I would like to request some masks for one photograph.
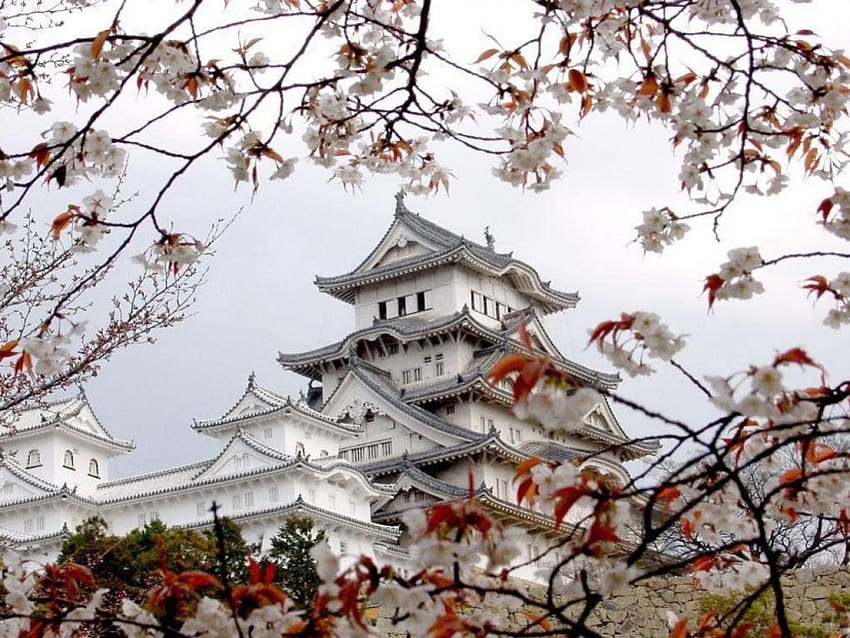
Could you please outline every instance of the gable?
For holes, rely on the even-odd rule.
[[[282,403],[273,402],[265,397],[261,396],[250,388],[236,404],[219,419],[223,420],[240,417],[246,417],[273,409],[279,407]]]
[[[87,401],[85,401],[77,413],[68,416],[64,419],[67,424],[77,430],[79,430],[95,436],[111,439],[111,436],[99,422]]]
[[[48,490],[46,485],[42,485],[44,482],[34,477],[32,483],[28,482],[5,467],[0,467],[0,503],[24,500],[41,496],[52,494],[54,490]]]
[[[193,481],[197,481],[249,473],[262,469],[278,465],[285,461],[283,455],[276,455],[270,450],[264,450],[261,445],[249,445],[246,441],[246,435],[240,433],[235,436],[225,447],[218,457],[208,466],[199,473],[193,477]]]
[[[414,487],[408,482],[404,482],[395,496],[384,505],[373,512],[373,514],[382,513],[400,513],[413,508],[421,508],[426,507],[442,500],[435,495]]]
[[[617,420],[606,398],[603,396],[600,401],[584,418],[584,423],[594,429],[605,433],[615,437],[625,442],[628,438]]]
[[[370,412],[383,417],[381,421],[387,429],[399,428],[394,438],[400,438],[400,434],[407,437],[416,444],[416,450],[404,448],[392,451],[394,455],[398,455],[406,449],[410,452],[423,450],[436,446],[449,446],[475,437],[472,433],[467,437],[451,431],[459,429],[447,423],[443,426],[436,423],[436,417],[415,406],[409,406],[397,400],[388,399],[380,394],[361,379],[352,369],[336,389],[323,409],[323,413],[331,417],[354,421],[363,410],[363,406],[370,406]],[[396,391],[390,387],[388,393]]]
[[[386,235],[356,271],[361,272],[389,265],[400,260],[423,255],[440,250],[444,247],[438,246],[424,237],[420,236],[407,226],[396,219]]]

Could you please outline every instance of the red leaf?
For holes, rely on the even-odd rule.
[[[716,565],[716,555],[713,553],[708,554],[697,557],[691,564],[691,569],[695,572],[708,571]]]
[[[665,486],[658,490],[656,497],[657,501],[662,504],[664,510],[667,510],[672,502],[681,496],[681,492],[679,488],[675,486]]]
[[[32,362],[31,355],[25,350],[21,352],[20,356],[16,362],[14,368],[16,374],[23,372],[32,372]]]
[[[520,477],[528,472],[534,467],[544,461],[538,457],[533,457],[523,461],[517,465],[515,472],[515,477]]]
[[[811,283],[802,285],[802,288],[808,290],[809,294],[816,293],[816,299],[819,299],[822,295],[831,290],[827,278],[822,275],[815,275],[804,280]]]
[[[4,358],[14,356],[19,353],[14,352],[14,348],[16,348],[18,344],[18,340],[11,340],[0,346],[0,361]]]
[[[521,372],[529,361],[527,357],[517,354],[510,354],[500,359],[490,370],[487,375],[487,379],[492,383],[497,383],[505,378],[510,374],[516,372]]]
[[[99,59],[101,53],[104,45],[110,33],[111,29],[107,29],[98,33],[91,45],[91,58],[95,61]]]
[[[517,491],[517,504],[521,505],[524,500],[528,500],[529,504],[533,505],[534,499],[537,493],[537,485],[530,476],[519,484]]]
[[[679,619],[673,627],[670,633],[670,638],[687,638],[689,634],[688,627],[688,618]]]
[[[481,55],[476,59],[475,63],[481,62],[489,58],[498,53],[499,53],[499,49],[488,49],[481,53]]]
[[[798,348],[793,348],[777,356],[773,363],[773,367],[788,363],[795,363],[801,366],[808,366],[820,368],[820,364],[811,359],[803,349],[796,347]]]
[[[708,293],[709,310],[711,308],[716,300],[716,292],[724,285],[724,281],[719,274],[715,273],[706,277],[703,289],[703,291]]]

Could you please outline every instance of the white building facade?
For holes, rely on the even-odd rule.
[[[307,352],[279,354],[281,366],[310,380],[306,394],[297,400],[259,386],[252,376],[237,403],[219,419],[194,422],[193,429],[221,442],[219,455],[203,462],[117,480],[108,480],[108,459],[131,452],[132,443],[114,439],[98,421],[84,394],[5,416],[13,426],[0,436],[0,536],[10,545],[55,555],[65,535],[84,519],[98,513],[119,535],[156,519],[173,526],[203,527],[212,524],[211,504],[241,525],[247,541],[268,543],[288,516],[307,516],[327,532],[334,548],[345,555],[365,554],[387,562],[404,562],[404,535],[400,523],[404,510],[467,495],[470,471],[478,500],[498,519],[529,529],[529,557],[535,556],[537,538],[555,533],[552,519],[516,505],[512,484],[515,464],[533,456],[565,461],[592,455],[593,468],[626,482],[623,462],[655,451],[651,445],[630,443],[604,398],[585,418],[584,427],[571,436],[553,435],[512,415],[509,384],[494,385],[486,378],[489,370],[505,353],[545,354],[579,384],[613,389],[619,377],[587,368],[564,358],[546,333],[541,317],[575,306],[579,295],[551,289],[530,265],[463,238],[409,211],[399,196],[393,221],[381,240],[355,269],[340,276],[316,278],[318,289],[354,307],[354,330],[339,341]],[[517,335],[524,324],[536,352],[529,353]]]

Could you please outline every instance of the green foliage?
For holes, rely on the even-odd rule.
[[[118,603],[122,598],[127,597],[139,601],[142,593],[136,585],[137,569],[132,548],[125,543],[123,538],[109,533],[108,526],[103,518],[96,516],[84,521],[77,527],[74,534],[67,538],[63,544],[57,563],[73,562],[89,568],[92,572],[98,585],[110,589],[108,603]]]
[[[107,523],[101,517],[94,517],[82,522],[63,545],[58,562],[74,562],[88,567],[93,573],[99,587],[109,587],[108,605],[118,605],[125,597],[140,603],[144,601],[149,590],[161,581],[161,568],[178,574],[189,571],[204,571],[214,575],[220,573],[217,539],[212,531],[198,532],[189,529],[169,527],[160,521],[153,521],[140,529],[135,529],[123,537],[109,533]],[[228,575],[232,582],[241,582],[246,578],[248,557],[257,549],[245,542],[238,526],[228,519],[221,519]],[[216,596],[216,591],[204,591],[205,595]]]
[[[276,566],[276,582],[300,608],[306,608],[315,596],[320,583],[316,570],[316,564],[309,551],[312,547],[326,538],[324,530],[314,531],[314,522],[308,518],[296,518],[287,520],[280,528],[276,536],[271,539],[271,548],[268,553],[268,560]]]
[[[715,611],[722,620],[721,624],[726,630],[750,601],[741,618],[737,621],[736,626],[746,624],[750,625],[749,630],[743,635],[747,638],[768,635],[768,629],[776,623],[775,600],[772,591],[766,590],[752,600],[752,589],[743,592],[735,591],[725,594],[709,594],[700,599],[699,610],[701,614]],[[837,626],[834,622],[829,625],[803,623],[789,617],[789,626],[795,638],[831,638],[835,633]]]
[[[217,520],[215,528],[206,530],[202,533],[210,544],[211,549],[200,566],[201,570],[219,577],[223,582],[238,583],[248,582],[248,567],[249,559],[259,553],[260,549],[259,544],[249,544],[244,540],[240,526],[227,517],[222,517]],[[224,564],[219,560],[219,556],[225,556]]]

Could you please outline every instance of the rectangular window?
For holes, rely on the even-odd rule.
[[[392,441],[385,441],[381,443],[381,454],[384,456],[390,456],[392,453]]]
[[[328,495],[328,500],[329,508],[331,511],[335,511],[336,507],[336,500],[335,495]]]
[[[264,438],[268,440],[272,438],[273,434],[273,428],[271,427],[268,427],[264,428]]]
[[[416,381],[421,381],[422,377],[422,372],[421,368],[415,368],[413,371],[413,380]]]
[[[485,417],[481,416],[483,417],[480,417],[480,424],[481,432],[485,432],[486,430],[486,424]]]
[[[484,313],[488,316],[495,316],[495,310],[494,301],[488,297],[484,297]]]
[[[152,511],[149,516],[149,520],[152,522],[161,520],[158,511]]]
[[[444,363],[442,362],[437,362],[435,365],[435,375],[438,377],[443,376],[445,373],[444,367]]]
[[[450,405],[446,407],[446,413],[447,415],[454,414],[455,412],[455,407],[454,405]]]
[[[203,501],[196,503],[196,514],[198,518],[204,518],[207,513],[206,503]]]
[[[472,291],[471,294],[471,304],[474,311],[480,312],[484,312],[484,296],[478,292]]]
[[[405,370],[403,371],[402,372],[402,381],[405,385],[406,384],[410,383],[411,379],[411,371],[409,370]]]
[[[341,554],[345,554],[347,550],[347,546],[345,542],[346,541],[340,541],[339,546],[340,555]]]
[[[430,364],[432,360],[432,358],[429,354],[428,356],[424,356],[423,360],[424,364]]]
[[[31,533],[33,530],[33,519],[26,519],[24,522],[24,533]]]
[[[494,423],[493,419],[489,418],[487,420],[487,425],[488,429],[490,429],[494,428]]]
[[[509,313],[510,309],[505,305],[501,303],[497,303],[497,318],[501,319],[503,317]]]
[[[387,319],[387,301],[383,301],[378,303],[378,318],[382,320]]]
[[[144,528],[147,522],[147,518],[145,513],[141,513],[137,515],[137,523],[139,528]]]
[[[36,518],[36,530],[39,531],[43,531],[45,527],[45,518],[44,516],[40,516]]]
[[[244,497],[245,507],[252,507],[254,503],[254,493],[252,492],[245,492]]]
[[[405,297],[398,297],[397,300],[398,312],[398,316],[404,316],[407,314],[406,299]]]
[[[423,311],[427,309],[426,305],[426,301],[425,292],[420,292],[416,294],[417,311]]]
[[[398,354],[399,350],[399,348],[398,343],[393,343],[388,345],[388,352],[391,356],[392,355]]]
[[[233,511],[237,511],[242,509],[242,495],[241,494],[237,495],[232,495],[232,507]]]
[[[353,501],[349,501],[349,508],[350,514],[352,517],[356,516],[356,503]]]

